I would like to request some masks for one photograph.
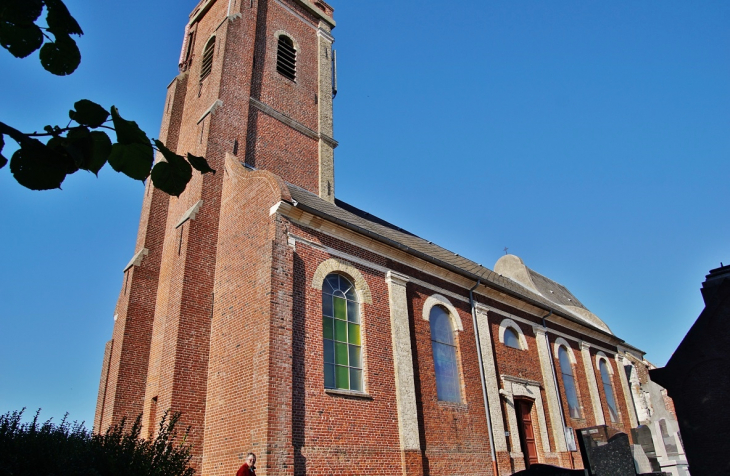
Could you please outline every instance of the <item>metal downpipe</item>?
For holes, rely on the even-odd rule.
[[[490,410],[486,386],[486,381],[484,372],[483,359],[481,348],[481,344],[477,322],[476,309],[473,297],[473,291],[481,284],[481,280],[479,278],[477,282],[469,291],[469,297],[473,322],[477,351],[480,375],[483,396],[487,419],[493,475],[498,476],[498,469],[496,461],[496,456]]]

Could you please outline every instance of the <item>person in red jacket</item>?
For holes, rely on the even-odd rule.
[[[248,453],[245,463],[242,465],[236,474],[236,476],[256,476],[255,472],[255,468],[256,456],[254,453]]]

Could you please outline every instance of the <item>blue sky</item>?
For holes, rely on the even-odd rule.
[[[699,288],[708,270],[730,260],[729,191],[730,145],[730,3],[723,1],[462,1],[454,3],[408,0],[332,1],[338,26],[334,31],[339,65],[339,93],[335,101],[336,196],[490,268],[507,248],[535,270],[567,286],[592,311],[607,322],[617,336],[646,351],[648,360],[663,366],[703,307]],[[106,168],[96,177],[80,172],[66,180],[63,191],[31,192],[15,183],[7,168],[0,170],[0,244],[3,260],[0,274],[0,411],[43,408],[42,416],[92,421],[104,344],[111,336],[113,311],[122,280],[122,270],[133,254],[143,186]],[[28,132],[48,124],[65,124],[71,104],[83,98],[119,108],[123,117],[136,120],[152,138],[158,133],[167,84],[175,77],[184,25],[196,1],[176,0],[105,2],[67,0],[67,5],[86,33],[79,41],[83,59],[79,71],[66,78],[53,77],[41,69],[36,55],[21,61],[0,50],[0,120]]]

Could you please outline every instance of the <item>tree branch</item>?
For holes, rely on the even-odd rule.
[[[21,132],[14,128],[0,121],[0,134],[3,134],[9,136],[19,144],[24,141],[28,139],[29,135]]]

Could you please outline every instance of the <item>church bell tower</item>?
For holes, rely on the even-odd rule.
[[[214,309],[218,304],[216,274],[225,267],[218,252],[225,217],[223,192],[227,161],[238,161],[250,171],[267,171],[334,204],[333,100],[336,90],[333,8],[319,0],[201,0],[188,18],[179,64],[180,74],[169,83],[159,138],[175,153],[204,156],[217,174],[195,175],[180,198],[170,197],[147,182],[134,255],[124,270],[122,287],[115,311],[113,336],[106,346],[94,424],[95,431],[104,432],[110,425],[142,415],[144,436],[153,436],[164,410],[182,412],[181,427],[191,426],[188,440],[194,451],[193,466],[204,474],[216,474],[222,466],[212,448],[224,448],[207,436],[226,438],[225,417],[211,416],[210,380],[215,372],[209,364],[216,350],[211,342]],[[289,449],[277,457],[286,460]]]

